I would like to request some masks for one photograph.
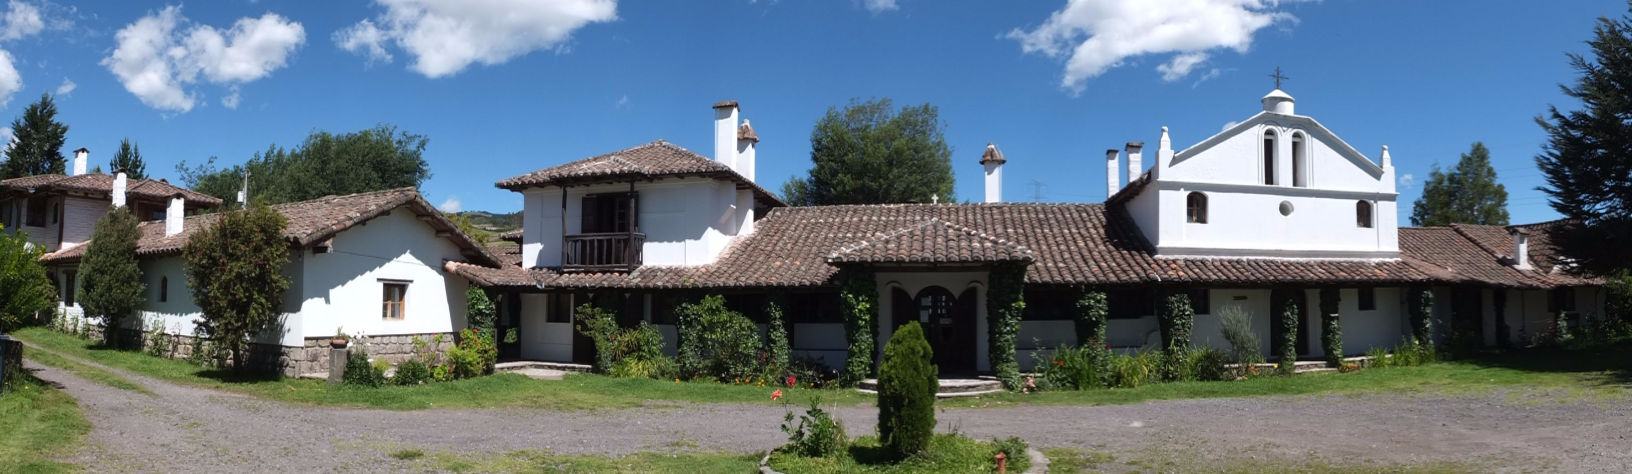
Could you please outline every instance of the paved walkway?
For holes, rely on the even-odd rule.
[[[640,451],[694,449],[739,452],[762,451],[786,440],[779,427],[786,409],[774,406],[714,404],[583,412],[550,411],[520,407],[473,410],[393,411],[296,405],[174,384],[108,368],[155,392],[155,397],[108,387],[29,362],[40,378],[62,384],[80,403],[93,428],[81,450],[61,456],[94,472],[394,471],[413,467],[387,455],[402,448],[459,452],[497,452],[543,449],[555,452],[616,455]],[[945,410],[939,412],[940,430],[956,430],[978,438],[1019,436],[1038,446],[1080,447],[1115,454],[1119,460],[1183,456],[1192,464],[1220,458],[1307,459],[1313,456],[1336,462],[1416,463],[1450,461],[1490,462],[1501,468],[1578,472],[1624,472],[1632,470],[1632,410],[1624,399],[1611,404],[1525,400],[1521,394],[1456,397],[1405,397],[1390,395],[1275,397],[1173,401],[1114,406],[1046,406]],[[871,432],[877,411],[868,405],[835,409],[852,436]]]

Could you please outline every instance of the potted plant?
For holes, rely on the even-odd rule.
[[[330,341],[332,348],[339,349],[343,349],[347,347],[349,343],[349,336],[343,333],[342,328],[337,327],[336,335]]]

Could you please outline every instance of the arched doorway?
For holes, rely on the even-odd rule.
[[[933,351],[933,360],[943,374],[967,375],[974,373],[976,346],[975,340],[977,291],[971,288],[956,296],[944,287],[930,286],[919,291],[916,296],[909,296],[903,289],[895,288],[892,293],[893,307],[893,325],[898,328],[910,321],[918,321],[923,328],[927,339]]]

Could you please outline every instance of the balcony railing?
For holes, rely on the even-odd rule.
[[[568,235],[564,237],[563,271],[632,271],[640,265],[642,260],[642,249],[646,236],[641,233],[615,232],[613,233],[596,233]]]

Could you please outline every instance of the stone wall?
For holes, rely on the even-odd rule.
[[[252,370],[265,373],[278,373],[286,377],[297,377],[303,374],[327,374],[329,368],[330,338],[306,338],[300,347],[255,343],[250,344],[246,362]],[[426,350],[442,356],[455,345],[455,333],[373,336],[353,342],[351,349],[364,349],[372,360],[386,360],[395,365],[414,356],[413,338],[418,337],[427,344]],[[188,335],[170,335],[169,346],[159,354],[166,358],[186,360],[191,358],[199,346],[200,338]],[[120,335],[128,347],[135,347],[135,341],[140,340],[143,352],[148,352],[153,341],[151,335],[136,330],[120,328]],[[90,340],[103,341],[104,327],[90,323],[85,329]],[[230,363],[230,354],[222,354],[216,363],[224,367]],[[443,340],[435,342],[439,334]]]

